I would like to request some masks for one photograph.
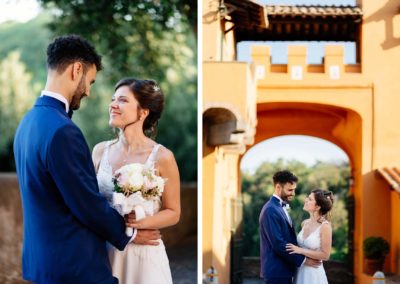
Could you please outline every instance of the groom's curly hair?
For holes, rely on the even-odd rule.
[[[63,36],[55,38],[53,42],[48,45],[47,50],[47,65],[49,69],[56,70],[59,74],[63,73],[70,64],[77,62],[83,62],[85,72],[90,66],[94,64],[99,72],[102,68],[101,57],[96,51],[94,47],[85,39],[80,36],[76,35],[67,35]]]
[[[293,184],[298,182],[298,178],[291,172],[287,170],[283,170],[275,173],[273,177],[273,181],[274,185],[278,184],[278,183],[283,185],[287,183]]]

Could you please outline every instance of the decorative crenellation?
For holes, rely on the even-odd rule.
[[[344,51],[343,46],[333,45],[327,45],[325,48],[325,55],[323,60],[323,64],[317,65],[308,65],[306,57],[307,55],[307,46],[288,46],[288,64],[277,64],[275,65],[271,64],[271,55],[269,46],[252,46],[252,60],[256,66],[256,78],[259,80],[265,79],[270,73],[284,73],[289,74],[292,80],[303,80],[306,75],[319,73],[322,74],[326,74],[326,77],[331,80],[337,80],[347,73],[361,73],[361,68],[357,65],[344,65]]]

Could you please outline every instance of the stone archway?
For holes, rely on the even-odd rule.
[[[359,257],[360,252],[354,252],[354,233],[357,228],[355,220],[356,211],[354,200],[355,194],[360,194],[362,177],[361,173],[362,125],[362,120],[359,114],[352,110],[346,108],[330,105],[313,103],[275,102],[270,103],[258,103],[257,108],[257,125],[255,137],[255,144],[274,137],[285,135],[304,135],[317,137],[328,141],[340,147],[348,156],[351,169],[351,181],[349,189],[349,197],[347,201],[347,210],[349,214],[349,236],[348,240],[349,250],[349,255],[353,257],[347,267],[348,275],[342,274],[335,283],[352,283],[352,275],[354,271],[353,265]],[[339,272],[342,268],[338,267],[336,263],[332,263],[328,266],[328,270]],[[248,151],[252,146],[247,148]]]

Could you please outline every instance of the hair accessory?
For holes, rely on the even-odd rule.
[[[158,85],[154,85],[153,88],[154,91],[156,92],[160,91],[160,87]]]

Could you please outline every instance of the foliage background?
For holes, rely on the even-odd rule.
[[[302,220],[309,218],[308,212],[302,210],[305,198],[309,195],[312,189],[319,188],[329,190],[334,193],[334,206],[332,210],[333,244],[333,248],[330,259],[333,260],[346,261],[348,257],[348,212],[346,208],[350,174],[350,168],[347,162],[339,164],[324,162],[318,162],[314,165],[310,166],[298,161],[286,161],[281,159],[276,162],[265,162],[258,167],[254,174],[242,172],[242,190],[244,205],[244,226],[243,251],[246,256],[259,256],[259,215],[263,206],[270,198],[274,192],[272,177],[275,172],[283,169],[287,169],[295,173],[299,180],[297,185],[295,198],[290,204],[290,215],[295,225],[295,231],[300,233]]]
[[[104,70],[100,72],[89,98],[83,101],[81,108],[75,115],[73,119],[84,133],[90,147],[101,141],[115,137],[108,124],[108,104],[113,93],[113,85],[122,77],[151,78],[158,81],[166,97],[166,106],[159,125],[157,141],[173,151],[177,160],[182,181],[197,181],[197,64],[196,19],[197,2],[185,0],[177,1],[146,1],[106,0],[92,1],[88,0],[56,1],[40,0],[44,10],[38,17],[26,23],[7,22],[0,25],[0,110],[0,171],[15,171],[12,150],[12,143],[16,128],[23,115],[32,105],[44,86],[46,78],[45,50],[54,37],[65,34],[79,34],[88,39],[103,56]]]

